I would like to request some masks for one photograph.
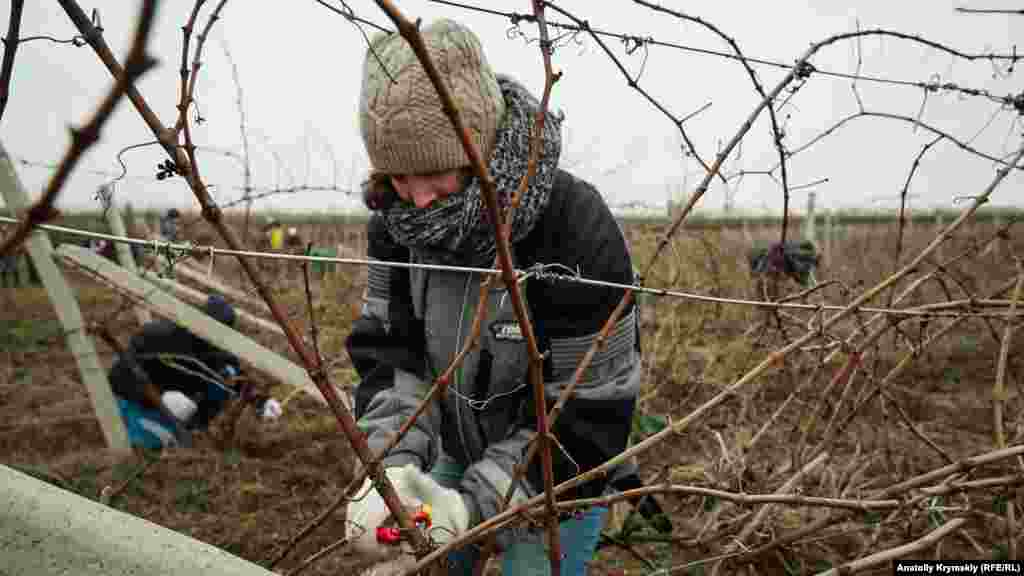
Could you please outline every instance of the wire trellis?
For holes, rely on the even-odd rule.
[[[196,255],[212,258],[217,255],[250,257],[260,259],[359,266],[381,266],[399,268],[458,272],[497,276],[501,274],[499,269],[407,262],[385,261],[370,259],[322,256],[253,250],[234,250],[189,242],[179,243],[154,238],[146,240],[56,225],[44,224],[37,228],[84,238],[98,239],[138,246],[164,259],[169,267],[173,268],[175,262]],[[704,295],[671,289],[645,286],[640,283],[626,284],[588,278],[578,271],[574,271],[562,264],[538,263],[526,269],[515,269],[519,284],[531,278],[543,280],[631,290],[637,293],[676,298],[711,304],[727,304],[770,309],[797,310],[816,312],[845,310],[846,306],[839,304],[816,304],[793,302],[755,300]],[[974,317],[1007,320],[1006,312],[954,312],[862,306],[857,311],[865,313],[920,317]],[[967,303],[972,306],[1009,307],[1010,301],[975,301]],[[22,221],[15,218],[0,216],[0,222],[17,224]]]

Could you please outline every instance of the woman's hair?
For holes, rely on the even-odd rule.
[[[389,175],[378,171],[371,171],[367,179],[362,184],[362,193],[363,201],[367,208],[372,211],[382,211],[391,207],[393,203],[399,200],[399,197],[393,186]]]
[[[373,170],[362,184],[362,195],[365,206],[372,211],[380,211],[387,210],[396,202],[400,201],[400,197],[394,188],[389,174]],[[460,175],[460,190],[466,190],[475,174],[472,167],[467,166],[459,169]]]

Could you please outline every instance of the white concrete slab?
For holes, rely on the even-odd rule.
[[[201,305],[206,301],[208,295],[171,279],[159,277],[154,271],[144,271],[140,276],[144,279],[184,297],[194,303]],[[284,336],[284,330],[277,324],[254,315],[236,306],[236,313],[240,321],[258,330],[269,331]]]
[[[30,575],[107,576],[149,575],[186,576],[274,576],[274,573],[213,546],[145,520],[66,491],[4,466],[0,467],[0,574],[15,576]]]

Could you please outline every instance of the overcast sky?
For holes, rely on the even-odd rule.
[[[312,0],[280,3],[229,1],[206,45],[196,97],[204,123],[193,131],[197,146],[242,152],[237,92],[226,50],[238,67],[255,187],[326,186],[354,189],[367,172],[367,160],[358,131],[356,110],[365,42],[359,29]],[[563,164],[595,184],[611,204],[640,203],[663,207],[668,195],[689,193],[704,173],[694,159],[681,156],[679,133],[670,120],[633,89],[592,38],[565,38],[553,56],[554,67],[565,74],[553,90],[552,107],[566,112]],[[730,0],[663,3],[689,11],[732,37],[747,56],[783,63],[793,63],[813,41],[857,29],[883,28],[913,34],[971,53],[1010,53],[1024,35],[1024,16],[961,14],[954,7],[1020,8],[1020,1],[860,0],[856,2],[781,0],[757,2]],[[0,138],[13,157],[44,165],[56,163],[68,145],[67,126],[84,122],[113,81],[90,48],[33,40],[17,50],[10,100],[0,127]],[[860,117],[791,159],[788,174],[792,186],[828,179],[827,183],[792,192],[793,202],[802,209],[809,190],[816,190],[821,207],[894,207],[914,158],[933,135],[906,122]],[[643,70],[638,84],[675,115],[684,116],[710,103],[710,107],[683,125],[702,158],[710,161],[720,144],[732,138],[759,100],[745,71],[737,62],[714,56],[655,46],[627,53],[621,41],[604,40],[633,75]],[[911,82],[945,81],[1000,96],[1023,93],[1024,71],[1008,74],[1006,63],[968,62],[906,40],[869,38],[859,43],[844,41],[824,49],[811,61],[820,71],[855,72],[859,48],[863,75]],[[987,99],[942,92],[925,95],[921,88],[859,81],[859,91],[865,110],[915,117],[994,157],[1004,157],[1022,144],[1020,116]],[[510,20],[420,0],[395,0],[409,17],[459,19],[478,32],[494,70],[518,78],[539,96],[544,82],[538,45],[510,32]],[[566,0],[557,4],[599,29],[636,35],[708,50],[730,51],[722,40],[695,24],[685,23],[625,0]],[[914,207],[952,207],[955,198],[978,193],[993,176],[995,166],[944,140],[925,156],[910,190]],[[63,207],[96,207],[95,190],[119,173],[118,150],[154,139],[126,99],[69,181],[58,203]],[[779,112],[788,148],[795,149],[858,108],[849,80],[814,73]],[[182,33],[193,2],[162,2],[151,48],[161,64],[141,81],[140,90],[166,125],[175,122]],[[117,185],[117,198],[143,208],[196,205],[181,178],[156,181],[157,164],[165,158],[157,146],[146,146],[123,153],[128,175]],[[122,59],[129,44],[138,1],[81,2],[87,12],[98,6],[107,42]],[[20,33],[70,39],[77,33],[57,2],[27,2]],[[209,152],[201,154],[200,170],[220,203],[240,197],[243,171],[235,160]],[[726,170],[764,171],[778,162],[763,114]],[[752,175],[731,182],[736,207],[780,211],[782,188],[766,176]],[[258,206],[300,210],[359,208],[358,194],[312,191],[265,200]],[[994,205],[1024,205],[1019,170],[994,194]],[[52,172],[45,167],[18,164],[20,177],[33,195],[39,194]],[[350,0],[357,15],[391,27],[386,17],[370,0]],[[786,71],[774,66],[754,65],[765,88],[773,87]],[[476,2],[496,10],[530,12],[529,0]],[[724,206],[725,187],[717,183],[699,206],[714,211]],[[10,1],[0,2],[2,29],[6,33]],[[524,23],[521,32],[536,38],[536,26]],[[550,20],[567,21],[551,12]]]

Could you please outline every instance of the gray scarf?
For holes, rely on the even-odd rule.
[[[387,229],[396,242],[413,250],[430,262],[486,267],[493,265],[496,248],[493,228],[481,192],[479,179],[474,176],[465,190],[434,202],[421,210],[408,202],[397,202],[383,212]],[[520,83],[510,77],[498,75],[497,79],[506,104],[505,116],[497,131],[495,146],[488,167],[496,186],[499,208],[505,210],[527,171],[531,134],[539,103]],[[547,206],[561,150],[560,127],[564,116],[547,112],[545,120],[542,150],[535,174],[514,212],[510,240],[514,243],[526,236],[532,229]]]

